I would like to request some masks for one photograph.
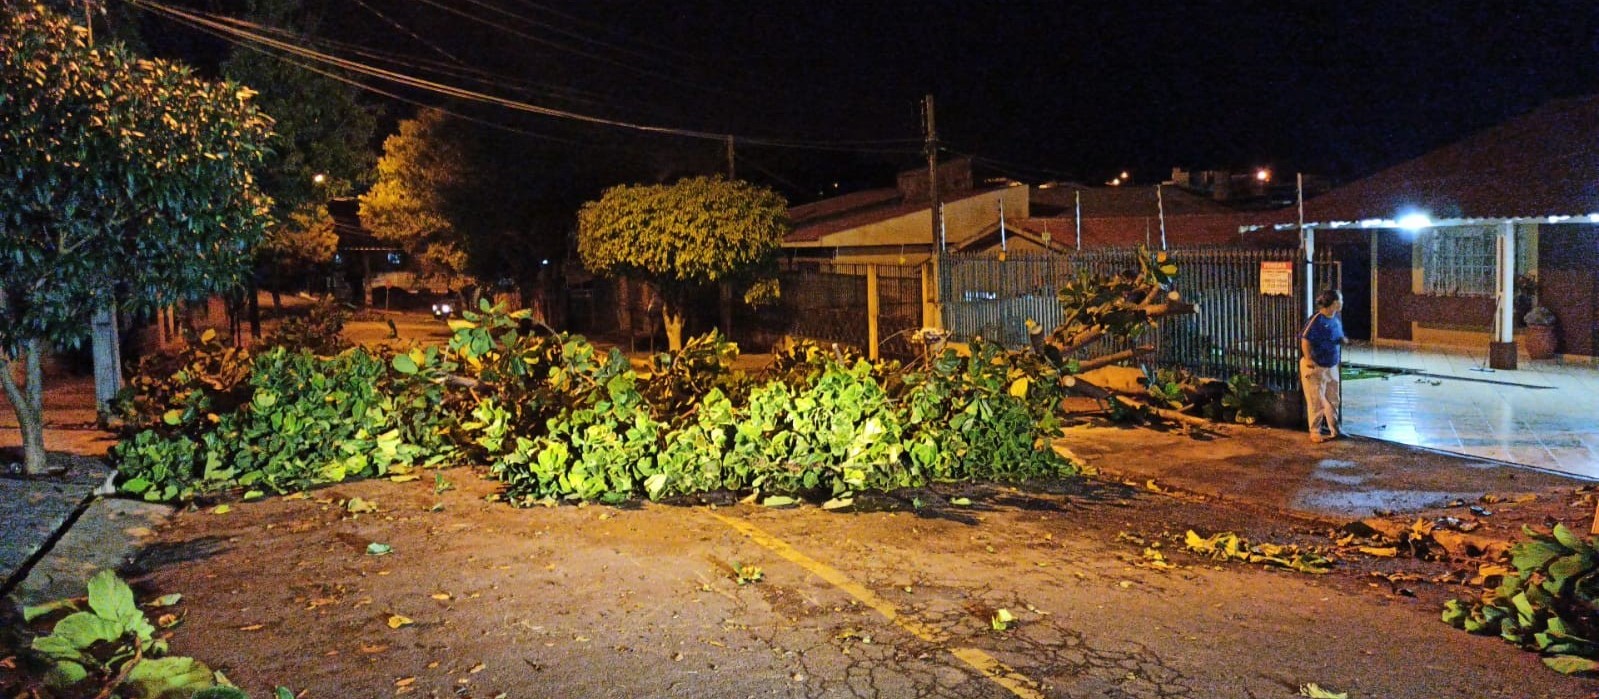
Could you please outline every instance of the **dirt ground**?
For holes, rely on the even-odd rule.
[[[1087,480],[1037,484],[1021,490],[987,486],[877,498],[850,512],[731,503],[514,509],[489,498],[498,488],[466,468],[439,474],[451,486],[441,494],[431,473],[411,482],[369,481],[319,490],[302,499],[278,498],[180,513],[160,529],[126,572],[143,595],[182,592],[184,620],[170,639],[176,652],[196,655],[259,697],[281,684],[306,697],[390,696],[481,697],[1288,697],[1309,682],[1357,697],[1591,697],[1599,684],[1557,675],[1498,639],[1469,636],[1438,621],[1439,604],[1464,588],[1420,582],[1388,583],[1371,572],[1445,573],[1450,566],[1403,559],[1350,558],[1323,577],[1205,560],[1175,549],[1184,530],[1235,531],[1257,540],[1326,544],[1323,525]],[[1141,567],[1144,547],[1130,538],[1161,543],[1175,571]],[[355,496],[377,503],[379,512],[353,515],[340,504]],[[734,565],[760,567],[761,581],[736,583]],[[999,608],[1018,619],[1006,632],[990,625]],[[388,555],[367,555],[371,542],[393,547]],[[972,498],[969,508],[947,503],[956,495]]]

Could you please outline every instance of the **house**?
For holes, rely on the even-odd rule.
[[[1084,187],[1079,185],[1051,183],[1034,188],[1031,199],[1031,217],[1015,223],[1018,233],[1028,240],[1048,241],[1048,249],[1060,251],[1082,248],[1178,247],[1243,246],[1260,242],[1245,239],[1238,228],[1258,218],[1258,214],[1251,215],[1180,186],[1132,186]]]
[[[867,190],[790,208],[789,213],[793,229],[781,244],[785,258],[797,261],[827,261],[835,263],[872,263],[896,265],[918,265],[928,260],[936,246],[926,170],[901,172],[896,187]],[[943,244],[949,249],[989,236],[1007,247],[1014,223],[1029,216],[1029,188],[1018,183],[977,186],[973,181],[970,159],[960,158],[939,165],[939,185],[943,222]],[[1002,217],[1007,233],[1000,235]]]
[[[1530,113],[1306,201],[1303,221],[1319,251],[1330,251],[1337,260],[1346,296],[1346,326],[1352,317],[1375,344],[1484,346],[1490,343],[1495,367],[1513,366],[1522,317],[1534,301],[1554,312],[1559,351],[1573,358],[1599,356],[1599,143],[1599,96],[1552,101]],[[1264,217],[1245,236],[1294,229],[1292,210]]]

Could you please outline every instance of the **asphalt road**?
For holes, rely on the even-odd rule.
[[[1419,561],[1350,558],[1325,577],[1214,562],[1174,550],[1183,529],[1234,530],[1260,540],[1326,542],[1325,532],[1259,513],[1111,485],[1063,482],[1027,493],[989,487],[969,489],[973,507],[955,507],[932,491],[878,500],[867,511],[775,510],[746,504],[513,509],[484,499],[495,488],[464,469],[444,474],[455,487],[437,496],[431,476],[405,483],[363,482],[318,491],[309,499],[235,504],[226,515],[200,510],[178,514],[151,539],[131,571],[144,594],[183,593],[184,622],[171,639],[176,652],[196,654],[257,695],[280,683],[311,697],[414,695],[484,697],[1291,697],[1308,682],[1357,697],[1588,697],[1599,686],[1560,676],[1500,640],[1467,635],[1438,621],[1439,604],[1466,589],[1418,582],[1403,594],[1369,575],[1384,566],[1419,567]],[[1144,568],[1144,545],[1159,542],[1176,569]],[[350,515],[339,503],[356,496],[379,503],[379,513]],[[733,571],[744,564],[761,568],[762,580],[739,585]],[[1004,632],[991,625],[1000,608],[1017,618]],[[371,541],[394,547],[388,556],[365,555]]]

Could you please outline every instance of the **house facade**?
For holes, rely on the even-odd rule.
[[[825,261],[842,264],[880,264],[912,266],[927,262],[936,247],[955,248],[990,235],[1007,246],[1017,223],[1029,216],[1029,188],[1019,184],[974,186],[969,159],[960,159],[940,164],[939,176],[942,211],[942,242],[934,235],[931,203],[926,170],[900,173],[896,187],[863,191],[791,208],[789,212],[793,230],[782,242],[783,255],[792,260]],[[1002,218],[1006,235],[1000,235]]]
[[[1369,286],[1369,294],[1357,301],[1346,298],[1346,309],[1358,302],[1369,315],[1369,339],[1378,344],[1493,346],[1501,353],[1526,344],[1526,315],[1535,305],[1546,308],[1554,315],[1557,351],[1568,358],[1592,360],[1599,352],[1599,96],[1552,102],[1528,114],[1307,201],[1303,218],[1319,250],[1332,251],[1347,288],[1352,277]],[[1295,227],[1285,211],[1246,231],[1246,237]]]

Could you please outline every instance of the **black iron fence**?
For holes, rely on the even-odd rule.
[[[1198,305],[1198,313],[1162,319],[1155,334],[1137,340],[1156,349],[1146,361],[1158,366],[1185,368],[1199,375],[1224,379],[1243,372],[1273,390],[1285,391],[1297,389],[1298,328],[1303,321],[1302,265],[1294,264],[1291,294],[1262,294],[1261,285],[1262,262],[1293,263],[1296,250],[1248,250],[1203,248],[1169,250],[1180,270],[1174,285],[1185,301]],[[1027,344],[1025,325],[1029,318],[1049,331],[1063,320],[1055,291],[1081,271],[1104,275],[1137,273],[1137,249],[1101,249],[1063,254],[1009,255],[1003,260],[991,255],[947,255],[939,258],[943,320],[957,342],[980,336],[1018,350]],[[1086,357],[1126,347],[1104,344],[1083,350]]]
[[[911,331],[921,327],[922,299],[921,269],[913,266],[794,262],[785,264],[780,272],[782,316],[790,323],[787,332],[795,336],[847,345],[866,351],[870,342],[870,323],[869,274],[875,270],[877,299],[879,352],[885,356],[912,356],[916,350],[910,342]]]

